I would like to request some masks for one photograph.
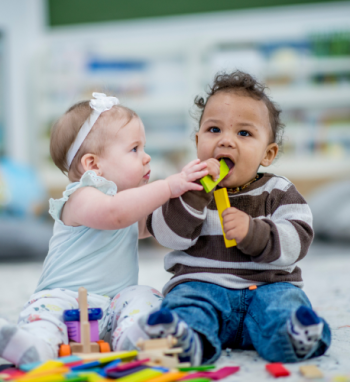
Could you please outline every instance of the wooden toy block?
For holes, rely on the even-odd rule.
[[[181,371],[205,371],[215,369],[216,366],[214,365],[200,365],[202,366],[198,366],[182,367],[177,368]]]
[[[61,375],[70,372],[70,368],[69,368],[65,366],[60,366],[62,367],[56,367],[56,368],[43,371],[34,373],[35,374],[28,373],[20,378],[21,381],[31,381],[35,380],[40,377],[50,377],[53,375]]]
[[[49,375],[39,376],[34,376],[34,374],[31,378],[27,377],[26,379],[23,379],[23,377],[17,379],[16,381],[31,382],[62,382],[66,381],[66,377],[62,374],[53,374]]]
[[[207,175],[201,179],[200,180],[201,183],[205,191],[208,193],[218,184],[219,184],[222,179],[227,175],[230,170],[224,159],[220,159],[220,175],[218,180],[214,182],[211,176]]]
[[[106,382],[110,381],[110,380],[103,377],[97,373],[95,372],[81,372],[83,373],[79,373],[77,377],[80,378],[85,378],[81,381],[94,382]],[[67,381],[71,382],[71,380],[70,378],[65,381],[69,382]]]
[[[27,372],[36,368],[42,364],[42,362],[32,362],[34,363],[22,364],[24,365],[19,365],[19,369],[25,372]]]
[[[227,189],[223,188],[218,190],[214,191],[214,196],[217,207],[218,212],[222,229],[224,239],[226,248],[232,247],[237,245],[236,241],[234,239],[230,240],[226,239],[226,236],[224,232],[222,215],[223,211],[230,207],[230,204],[228,196]]]
[[[159,376],[147,381],[148,382],[173,382],[178,380],[182,378],[188,374],[188,373],[183,372],[179,371],[175,371],[173,372],[169,372],[165,374]]]
[[[276,378],[280,377],[289,376],[290,374],[290,372],[284,367],[282,363],[270,363],[265,366],[267,371],[273,376]]]
[[[85,361],[91,361],[98,360],[102,363],[107,363],[117,359],[120,359],[125,361],[134,359],[138,354],[139,353],[135,350],[131,351],[113,352],[103,353],[76,354],[78,357]]]
[[[149,369],[149,367],[144,365],[139,365],[134,368],[120,371],[114,371],[106,372],[106,376],[108,376],[108,378],[115,379],[119,379],[143,370],[148,369]]]
[[[26,374],[26,376],[30,376],[39,374],[43,372],[51,371],[60,367],[64,366],[64,364],[62,361],[54,360],[50,360],[43,363],[39,366],[30,371]]]
[[[2,370],[0,373],[0,380],[8,381],[9,380],[18,379],[18,378],[26,375],[24,371],[19,370],[15,368],[7,368],[9,369]]]
[[[102,364],[98,361],[94,361],[90,362],[82,363],[82,364],[71,367],[71,370],[74,371],[84,370],[93,368],[102,366],[100,365]]]
[[[211,380],[218,380],[223,379],[239,371],[241,367],[235,366],[227,366],[215,371],[209,372],[211,371],[201,371],[194,373],[192,373],[188,375],[181,379],[181,381],[190,380],[192,382],[192,378],[208,378]]]
[[[55,360],[58,361],[59,361],[63,363],[64,364],[70,364],[72,363],[81,361],[82,360],[78,357],[74,355],[70,356],[60,357]]]
[[[173,348],[173,346],[177,344],[177,340],[171,335],[166,338],[147,340],[138,340],[137,345],[141,350],[138,356],[138,359],[149,358],[152,363],[158,366],[163,366],[169,368],[175,368],[180,365],[187,366],[180,363],[177,355],[183,351],[181,348]]]
[[[118,379],[119,382],[141,382],[149,380],[153,378],[162,374],[162,372],[148,368],[150,369],[145,369],[137,372],[135,373],[122,378]]]
[[[87,354],[86,353],[84,350],[84,345],[81,343],[77,343],[71,342],[70,344],[71,350],[73,354],[77,355],[81,353],[83,354]],[[89,353],[92,352],[99,352],[99,344],[95,342],[96,343],[90,343],[90,349]]]
[[[132,369],[145,363],[150,361],[149,357],[141,360],[133,361],[128,363],[120,364],[120,362],[117,364],[113,366],[111,365],[107,366],[105,370],[109,372],[114,371],[122,371]]]
[[[149,358],[151,362],[155,365],[162,366],[169,368],[175,368],[179,365],[179,361],[177,356],[170,356],[164,355],[164,353],[160,351],[149,351],[147,352],[140,352],[139,355],[140,358]]]
[[[318,366],[314,365],[304,365],[299,367],[299,369],[302,375],[309,379],[322,378],[323,378],[323,374],[321,370],[316,367]]]
[[[251,285],[249,288],[249,290],[253,290],[257,289],[257,286],[255,285]]]

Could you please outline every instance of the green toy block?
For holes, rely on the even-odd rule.
[[[211,176],[207,175],[201,179],[200,180],[201,183],[206,192],[208,193],[227,175],[230,170],[224,159],[220,159],[220,174],[219,178],[215,183],[213,180]]]

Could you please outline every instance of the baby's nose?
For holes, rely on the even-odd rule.
[[[151,160],[151,159],[150,155],[146,154],[145,153],[144,160],[144,164],[148,164]]]

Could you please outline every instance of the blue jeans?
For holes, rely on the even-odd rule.
[[[186,282],[176,286],[167,294],[162,303],[161,308],[167,308],[173,311],[200,335],[203,345],[203,363],[211,363],[219,358],[222,348],[256,349],[259,355],[270,362],[294,362],[323,355],[330,345],[331,339],[331,333],[328,324],[322,319],[324,326],[322,336],[317,347],[304,357],[300,358],[296,355],[288,334],[286,323],[293,312],[303,305],[311,308],[311,304],[306,295],[301,289],[288,283],[275,283],[262,285],[255,290],[244,289],[238,290],[229,289],[213,284],[201,282]]]

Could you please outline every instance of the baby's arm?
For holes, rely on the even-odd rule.
[[[305,257],[313,239],[312,218],[312,214],[310,209],[303,197],[299,194],[294,185],[291,185],[284,193],[280,199],[271,197],[270,203],[271,207],[271,218],[253,218],[243,212],[232,207],[222,213],[224,228],[227,239],[236,239],[238,248],[244,253],[251,256],[254,262],[271,263],[275,265],[284,266],[291,265]]]
[[[113,230],[127,227],[134,223],[139,221],[164,203],[170,198],[175,198],[181,195],[188,190],[202,190],[201,186],[193,182],[197,179],[202,177],[208,173],[205,169],[206,164],[195,160],[190,163],[183,169],[181,173],[173,175],[164,180],[157,181],[141,187],[125,190],[118,193],[114,196],[109,196],[92,187],[85,187],[74,192],[66,203],[63,210],[61,218],[65,225],[76,226],[86,226],[92,228],[104,230]]]
[[[207,193],[203,190],[199,191],[192,190],[187,192],[178,198],[170,200],[152,213],[147,219],[147,226],[148,230],[157,240],[162,245],[172,249],[183,250],[187,249],[194,245],[198,239],[207,214],[207,207],[213,197],[213,192]],[[219,162],[213,158],[207,161],[208,173],[214,178],[219,177]]]

